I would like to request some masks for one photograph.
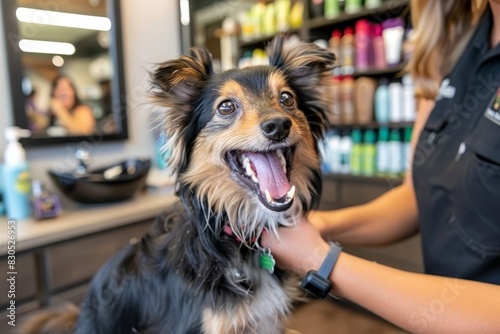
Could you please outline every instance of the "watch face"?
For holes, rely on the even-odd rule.
[[[330,291],[332,287],[332,283],[327,279],[319,275],[315,271],[310,271],[305,277],[301,285],[302,289],[303,289],[314,296],[318,298],[325,298]]]

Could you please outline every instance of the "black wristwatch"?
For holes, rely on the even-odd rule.
[[[301,288],[306,291],[310,294],[317,298],[321,298],[322,299],[327,297],[332,287],[332,284],[330,280],[330,275],[337,260],[342,250],[342,248],[340,244],[336,242],[330,242],[330,249],[326,257],[318,271],[312,270],[308,272],[302,281]]]

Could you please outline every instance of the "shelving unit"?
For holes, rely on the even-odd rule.
[[[368,129],[378,129],[382,127],[387,127],[391,129],[402,129],[406,128],[411,127],[413,126],[413,122],[392,122],[384,124],[375,122],[371,122],[373,123],[365,124],[341,124],[331,125],[330,129],[335,130],[359,129],[363,130]]]

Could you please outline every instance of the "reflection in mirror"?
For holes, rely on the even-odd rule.
[[[16,0],[17,7],[16,14],[20,39],[19,47],[22,51],[22,63],[25,71],[22,83],[23,94],[26,98],[25,109],[29,127],[36,136],[59,136],[88,135],[99,129],[101,133],[112,133],[116,128],[111,110],[110,83],[113,74],[109,51],[109,33],[111,22],[106,14],[106,4],[104,0],[93,0],[61,1],[58,5],[57,11],[46,10],[48,6],[44,6],[44,1],[36,0]]]

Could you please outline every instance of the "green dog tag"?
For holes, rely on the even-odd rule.
[[[263,269],[267,271],[271,274],[273,274],[274,273],[275,261],[273,257],[269,248],[264,248],[266,249],[261,250],[259,256],[259,266]]]

